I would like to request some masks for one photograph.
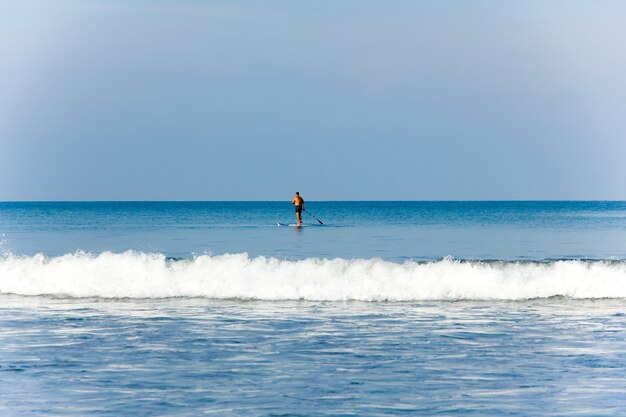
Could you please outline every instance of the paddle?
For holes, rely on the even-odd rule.
[[[311,216],[316,220],[322,225],[323,225],[323,222],[303,208],[303,212],[304,211]]]

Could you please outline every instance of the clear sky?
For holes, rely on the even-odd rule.
[[[308,200],[571,199],[626,199],[626,1],[480,1],[381,1],[353,0],[330,1],[52,0],[0,0],[0,200],[290,200],[296,189]]]

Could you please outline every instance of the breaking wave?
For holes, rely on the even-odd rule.
[[[577,299],[626,298],[626,261],[585,261],[569,260],[538,262],[458,261],[450,258],[426,263],[412,262],[396,263],[378,259],[323,259],[285,260],[269,257],[250,257],[246,254],[204,255],[185,260],[171,260],[160,254],[127,251],[123,253],[106,252],[99,254],[76,253],[55,257],[6,255],[0,258],[0,293],[9,294],[66,297],[141,298],[200,297],[216,299],[281,300],[352,300],[375,301],[476,300],[519,300],[562,296]]]

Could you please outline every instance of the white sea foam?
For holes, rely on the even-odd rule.
[[[295,261],[263,257],[250,258],[246,253],[216,256],[202,255],[189,260],[171,261],[162,255],[129,251],[124,253],[102,253],[98,255],[78,253],[55,257],[6,255],[0,258],[0,292],[22,295],[52,295],[62,297],[142,298],[199,297],[222,299],[295,300],[362,300],[366,301],[453,300],[517,300],[562,296],[574,298],[626,298],[626,263],[593,261],[513,262],[463,262],[447,259],[426,263],[407,262],[397,263],[376,259],[308,259]]]

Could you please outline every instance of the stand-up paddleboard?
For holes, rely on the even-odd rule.
[[[278,226],[289,227],[304,227],[308,225],[302,224],[303,225],[293,224],[287,224],[278,222],[277,224]]]

